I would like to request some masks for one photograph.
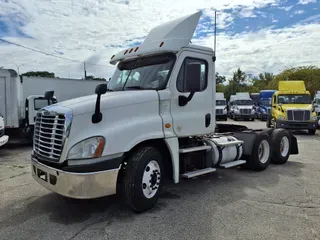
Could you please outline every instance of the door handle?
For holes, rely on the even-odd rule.
[[[206,128],[210,126],[211,120],[211,114],[209,113],[205,115],[205,126]]]

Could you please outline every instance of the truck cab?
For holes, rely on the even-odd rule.
[[[227,121],[227,105],[226,100],[224,96],[224,93],[220,92],[217,92],[216,95],[216,110],[215,108],[216,114],[216,120],[221,119],[225,121]]]
[[[320,91],[317,91],[315,95],[313,100],[313,104],[314,110],[317,116],[317,120],[320,121]],[[319,128],[319,123],[318,126]]]
[[[10,138],[6,135],[5,134],[4,118],[3,117],[0,113],[0,147],[7,143],[9,139]]]
[[[233,103],[232,110],[232,118],[235,120],[242,119],[254,121],[255,117],[255,109],[253,100],[250,97],[249,93],[245,92],[240,92],[236,93]]]
[[[152,29],[141,45],[120,51],[111,57],[110,63],[117,67],[108,84],[101,84],[96,87],[95,94],[65,101],[42,108],[37,114],[35,124],[41,131],[35,131],[33,150],[31,157],[32,177],[42,186],[63,196],[79,199],[91,199],[116,194],[135,212],[142,212],[151,208],[156,204],[166,179],[176,184],[183,178],[187,179],[214,172],[218,169],[226,169],[238,166],[243,166],[254,171],[266,170],[271,161],[280,164],[287,162],[289,155],[298,153],[296,138],[286,130],[280,129],[274,131],[250,130],[246,127],[226,124],[218,125],[215,121],[216,98],[215,63],[215,52],[212,48],[189,44],[201,15],[201,11],[162,24]],[[287,139],[285,148],[280,148],[281,139]]]
[[[267,120],[268,116],[271,114],[271,106],[272,98],[273,94],[277,91],[273,90],[261,90],[259,96],[260,98],[257,105],[256,114],[257,118],[261,120]]]
[[[267,121],[267,127],[273,126],[273,128],[282,128],[294,130],[308,130],[309,134],[313,135],[316,133],[317,125],[317,116],[313,108],[312,103],[310,92],[306,90],[305,86],[304,81],[291,81],[279,81],[278,86],[278,90],[273,94],[272,101],[272,106],[271,117]]]

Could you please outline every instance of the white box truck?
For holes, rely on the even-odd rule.
[[[298,154],[297,139],[288,131],[284,129],[251,130],[242,125],[224,124],[216,124],[215,119],[215,81],[215,51],[211,48],[191,44],[190,42],[202,12],[193,14],[173,20],[152,29],[142,44],[119,52],[111,57],[111,64],[117,65],[109,84],[100,84],[95,91],[96,95],[87,96],[66,101],[45,107],[37,114],[33,150],[31,157],[32,176],[39,184],[56,193],[71,198],[88,199],[117,194],[136,212],[143,212],[153,207],[156,203],[166,178],[177,184],[184,178],[190,178],[214,172],[219,169],[241,166],[256,171],[265,170],[271,162],[278,164],[285,164],[291,154]]]
[[[232,107],[232,113],[231,118],[235,120],[242,119],[244,119],[254,121],[255,119],[255,109],[253,100],[250,98],[250,94],[247,92],[237,92],[234,99]]]
[[[223,119],[221,120],[227,121],[227,105],[225,97],[223,92],[217,92],[215,96],[216,98],[216,109],[215,107],[216,115],[216,120]]]
[[[9,139],[10,138],[6,135],[5,134],[5,130],[3,117],[0,113],[0,147],[7,143]]]
[[[0,69],[0,112],[3,116],[7,134],[18,132],[20,136],[26,137],[32,139],[34,126],[34,121],[38,110],[45,106],[53,104],[57,102],[91,94],[97,85],[104,81],[75,79],[36,77],[19,77],[15,71],[11,69]],[[44,96],[47,91],[47,97]]]

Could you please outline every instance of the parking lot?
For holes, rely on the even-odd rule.
[[[279,166],[271,165],[264,172],[255,172],[237,169],[220,170],[209,175],[189,180],[183,180],[180,184],[165,186],[160,200],[155,208],[143,214],[135,214],[119,202],[115,196],[93,200],[68,200],[46,190],[32,179],[29,163],[31,147],[10,145],[0,149],[0,239],[128,239],[221,239],[225,240],[234,239],[297,239],[301,240],[320,239],[320,150],[319,145],[320,141],[319,132],[313,137],[304,132],[296,133],[300,152],[298,156],[291,156],[287,164]],[[255,119],[255,122],[234,122],[245,124],[251,128],[265,128],[265,123]]]

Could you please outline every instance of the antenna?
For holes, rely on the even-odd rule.
[[[216,24],[217,22],[216,17],[217,13],[215,9],[215,15],[214,16],[215,20],[214,25],[214,62],[216,59],[216,37],[217,31]]]

